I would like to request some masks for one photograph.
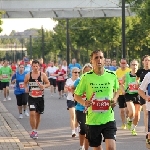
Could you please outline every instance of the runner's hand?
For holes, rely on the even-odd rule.
[[[29,93],[29,89],[27,88],[25,88],[25,93]]]
[[[118,104],[113,100],[112,99],[110,106],[111,104],[112,109],[113,108]]]
[[[44,90],[45,86],[41,84],[39,84],[39,88],[42,90]]]
[[[92,105],[92,101],[85,101],[83,105],[83,106],[88,107],[90,107]]]
[[[41,90],[44,90],[45,86],[44,88],[44,85],[39,83],[38,80],[34,80],[36,81],[38,85]]]
[[[148,97],[145,99],[146,101],[150,102],[150,96],[146,96]]]

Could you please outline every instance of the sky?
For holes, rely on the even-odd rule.
[[[43,28],[48,30],[52,30],[56,23],[56,21],[55,23],[52,19],[48,18],[36,18],[32,19],[2,19],[3,23],[1,27],[2,27],[3,31],[0,34],[1,35],[6,35],[4,34],[9,35],[13,29],[14,30],[17,32],[21,32],[27,29],[34,28],[40,29],[43,25]]]

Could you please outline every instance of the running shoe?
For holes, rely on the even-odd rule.
[[[85,150],[85,148],[84,147],[80,147],[79,150]]]
[[[76,137],[76,133],[72,133],[72,137]]]
[[[3,101],[6,101],[8,99],[4,98]]]
[[[19,116],[19,119],[22,119],[23,117],[23,115],[21,113]]]
[[[132,122],[133,121],[129,121],[128,120],[127,125],[128,130],[131,130]]]
[[[25,110],[24,114],[25,112],[25,116],[27,116],[28,118],[29,114],[27,110]]]
[[[11,96],[10,98],[8,95],[7,100],[11,100]]]
[[[126,128],[126,124],[124,124],[121,126],[122,127],[120,128],[125,130]]]
[[[30,135],[30,137],[34,139],[38,139],[38,135],[37,132],[33,131],[32,132]]]
[[[137,136],[137,133],[135,129],[134,128],[131,132],[131,133],[133,136]]]
[[[146,143],[149,144],[150,144],[150,139],[148,139],[148,133],[146,136]]]

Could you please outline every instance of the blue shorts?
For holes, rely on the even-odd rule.
[[[75,102],[71,100],[67,100],[67,110],[69,110],[69,108],[75,107]]]

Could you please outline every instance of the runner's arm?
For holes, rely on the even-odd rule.
[[[74,98],[77,102],[86,107],[87,107],[91,106],[92,102],[93,101],[86,101],[82,99],[82,96],[75,94],[74,93]]]
[[[11,83],[14,84],[16,81],[16,74],[14,74],[11,79]]]
[[[26,92],[28,92],[28,88],[29,76],[31,74],[26,74],[24,81],[24,87]]]
[[[115,93],[114,91],[114,95],[112,101],[113,99],[114,103],[117,103],[117,99],[118,99],[120,93],[120,89],[118,89]]]
[[[119,91],[122,91],[123,94],[125,94],[124,83],[125,85],[125,76],[123,76],[122,79],[122,84],[119,85]]]
[[[44,88],[46,88],[50,86],[50,82],[49,82],[48,78],[45,73],[42,73],[44,84]]]
[[[146,74],[143,81],[142,82],[142,83],[139,88],[138,90],[138,94],[144,99],[148,101],[149,101],[149,98],[150,96],[147,96],[145,93],[145,92],[147,89],[150,79],[149,75],[150,75],[150,74],[147,74]]]

